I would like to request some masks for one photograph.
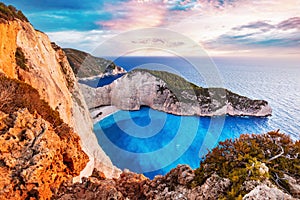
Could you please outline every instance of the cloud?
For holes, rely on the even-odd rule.
[[[215,49],[244,49],[265,48],[269,48],[271,49],[275,47],[279,48],[292,48],[300,50],[300,30],[298,26],[300,21],[298,17],[295,17],[282,21],[277,24],[271,24],[261,21],[251,23],[233,28],[228,32],[219,36],[219,37],[214,40],[207,41],[203,41],[204,46],[208,48]]]
[[[295,51],[295,53],[299,52],[299,39],[300,19],[299,15],[300,5],[300,1],[290,0],[282,1],[260,0],[85,0],[87,1],[77,0],[71,1],[67,0],[53,1],[47,0],[43,1],[33,0],[24,1],[14,0],[4,0],[5,3],[14,5],[23,10],[35,27],[36,28],[49,34],[53,40],[66,47],[72,47],[91,51],[99,42],[110,36],[127,31],[151,27],[166,28],[184,35],[201,44],[210,52],[234,52],[238,51],[249,52],[255,49],[268,49],[271,51],[275,48],[289,48]],[[164,43],[164,45],[173,45],[193,51],[192,47],[188,47],[180,43],[171,44],[159,37],[153,36],[152,39],[146,38],[135,39],[130,41],[137,42]]]
[[[300,17],[294,17],[283,21],[277,25],[278,28],[284,30],[296,29],[300,30]]]
[[[63,0],[55,1],[45,0],[41,1],[37,0],[20,1],[16,0],[4,0],[4,3],[11,4],[15,6],[19,9],[23,11],[35,28],[45,32],[64,31],[76,30],[79,31],[88,31],[92,30],[99,29],[99,25],[95,22],[100,19],[105,20],[111,20],[111,14],[103,9],[104,0],[85,0],[84,2],[80,0]]]
[[[204,10],[208,8],[221,9],[235,4],[236,0],[173,0],[169,1],[166,1],[170,10],[188,11],[191,10]]]
[[[124,31],[125,30],[129,30],[141,28],[152,27],[162,26],[164,22],[165,16],[167,13],[166,7],[161,3],[157,2],[149,1],[129,0],[131,1],[114,4],[108,4],[104,7],[106,11],[112,13],[113,19],[109,21],[105,21],[101,20],[97,23],[102,26],[106,29],[120,30]]]
[[[235,0],[128,0],[130,1],[111,3],[104,3],[104,9],[108,12],[112,14],[112,20],[106,20],[100,19],[97,23],[106,29],[119,30],[126,31],[140,28],[159,27],[167,27],[171,24],[179,23],[186,18],[199,13],[200,12],[205,13],[209,10],[211,12],[218,12],[234,4]]]
[[[262,21],[257,21],[259,22],[255,22],[245,25],[233,28],[233,30],[235,30],[239,31],[245,29],[260,29],[262,31],[268,31],[274,28],[274,26],[266,22]]]
[[[64,31],[76,30],[79,31],[86,31],[98,29],[100,27],[95,23],[92,22],[100,18],[106,19],[110,19],[110,17],[107,13],[103,12],[83,11],[76,11],[42,11],[31,13],[26,15],[34,26],[36,28],[40,30],[45,32]]]
[[[59,45],[64,48],[73,48],[81,50],[88,52],[92,52],[100,45],[105,41],[110,38],[117,34],[110,31],[95,30],[91,30],[93,31],[64,31],[52,32],[48,33],[49,38],[50,37],[51,41],[54,41]]]
[[[61,0],[57,1],[49,0],[29,0],[25,1],[15,0],[4,0],[4,3],[9,4],[16,6],[24,11],[35,11],[56,10],[87,10],[92,9],[96,7],[98,7],[98,8],[103,6],[103,0],[85,0],[84,2],[81,0]]]
[[[149,38],[147,39],[143,39],[130,41],[134,44],[149,45],[154,46],[158,46],[162,47],[163,46],[169,48],[173,48],[183,46],[186,44],[182,41],[178,40],[176,42],[176,38],[170,40],[163,38]]]

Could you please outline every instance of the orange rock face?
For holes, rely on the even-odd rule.
[[[76,80],[74,74],[62,49],[51,42],[46,34],[34,29],[30,23],[16,19],[10,21],[0,22],[0,72],[9,78],[16,79],[28,84],[37,90],[41,98],[54,110],[58,112],[60,119],[75,131],[80,137],[83,150],[89,156],[90,160],[85,169],[81,172],[80,177],[89,176],[92,172],[93,168],[97,167],[103,171],[107,177],[118,177],[119,173],[118,169],[114,167],[107,155],[103,151],[99,145],[96,137],[93,131],[93,124],[90,118],[89,112]],[[16,57],[17,53],[17,49],[21,49],[26,67],[17,65]]]
[[[16,66],[15,62],[11,62],[15,60],[15,53],[17,46],[16,42],[17,38],[17,34],[20,29],[20,28],[17,21],[13,21],[13,22],[4,23],[0,23],[0,64],[1,68],[0,70],[9,76],[15,78],[16,76]]]
[[[30,199],[30,197],[41,199],[49,199],[52,195],[53,190],[59,187],[62,182],[78,175],[85,166],[88,161],[88,157],[81,149],[79,142],[79,137],[69,128],[65,125],[55,128],[49,123],[36,114],[30,114],[26,108],[12,114],[6,114],[0,111],[0,199]]]

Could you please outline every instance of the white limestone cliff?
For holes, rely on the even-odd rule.
[[[234,116],[255,116],[262,117],[271,115],[272,110],[266,101],[260,100],[252,100],[246,97],[240,96],[225,89],[217,88],[203,88],[197,87],[196,89],[186,81],[184,88],[186,89],[172,89],[172,85],[167,83],[150,72],[152,71],[142,70],[135,70],[118,79],[111,84],[103,87],[96,88],[92,88],[80,83],[80,85],[89,108],[97,108],[103,106],[112,105],[123,110],[139,110],[141,106],[148,106],[154,109],[177,115],[186,115],[209,116],[224,115],[226,114]],[[164,74],[168,76],[168,72],[159,72]]]

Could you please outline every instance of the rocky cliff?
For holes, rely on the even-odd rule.
[[[73,72],[62,49],[51,42],[46,34],[36,30],[27,21],[15,16],[18,11],[6,7],[1,4],[1,16],[7,16],[1,19],[0,24],[0,70],[6,77],[26,83],[37,91],[41,99],[45,101],[53,110],[58,112],[62,121],[72,128],[80,136],[82,149],[89,157],[89,162],[81,173],[81,177],[90,175],[95,167],[102,170],[108,177],[118,176],[118,170],[114,167],[109,159],[99,146],[97,139],[93,132],[93,127],[86,104],[77,83]],[[24,97],[21,95],[16,98]]]
[[[0,199],[28,199],[32,198],[39,199],[49,199],[52,195],[53,190],[59,187],[61,183],[79,175],[81,170],[85,167],[88,161],[88,157],[81,149],[79,136],[65,125],[56,127],[37,114],[32,114],[26,109],[21,109],[16,112],[9,114],[4,113],[0,111],[0,176]]]
[[[139,110],[141,106],[148,106],[154,109],[178,115],[190,115],[207,116],[224,115],[226,114],[234,116],[257,116],[262,117],[271,115],[272,111],[267,102],[263,100],[252,100],[246,97],[234,93],[228,90],[220,88],[202,88],[195,85],[176,75],[166,72],[143,70],[135,70],[118,79],[109,85],[95,89],[82,84],[80,85],[90,109],[106,105],[113,105],[120,109],[127,110]]]
[[[83,79],[81,78],[89,79],[95,77],[101,77],[105,76],[121,74],[126,73],[126,70],[119,66],[116,66],[112,61],[104,59],[105,58],[99,58],[85,52],[74,49],[66,48],[64,49],[63,49],[74,72],[77,77]]]

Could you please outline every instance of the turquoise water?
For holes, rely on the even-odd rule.
[[[299,133],[300,131],[300,62],[288,63],[290,62],[276,60],[268,62],[257,60],[254,63],[246,60],[214,59],[215,62],[223,81],[225,87],[236,93],[255,99],[263,99],[268,101],[273,110],[273,116],[266,118],[244,117],[183,117],[157,111],[144,107],[139,111],[121,111],[109,116],[98,123],[94,127],[99,143],[115,165],[122,169],[127,168],[138,173],[142,173],[151,178],[158,174],[164,174],[179,164],[188,164],[193,168],[197,168],[203,156],[207,153],[207,149],[212,149],[220,141],[237,138],[244,133],[253,133],[258,134],[279,129],[283,132],[290,135],[294,139],[300,139]],[[175,58],[136,58],[122,58],[114,62],[123,67],[128,71],[136,67],[149,63],[155,69],[161,69],[157,63],[171,66],[175,70],[165,69],[176,73],[201,86],[205,86],[205,82],[193,69],[189,67],[186,61]]]
[[[147,107],[143,107],[140,111],[121,111],[109,116],[98,123],[94,127],[99,143],[115,165],[122,169],[127,168],[134,172],[143,173],[151,179],[158,174],[164,174],[179,164],[188,164],[193,168],[197,168],[202,157],[207,153],[207,149],[211,149],[216,146],[217,142],[239,137],[240,133],[262,133],[263,127],[267,122],[269,118],[237,117],[192,117],[183,117],[156,111]]]

